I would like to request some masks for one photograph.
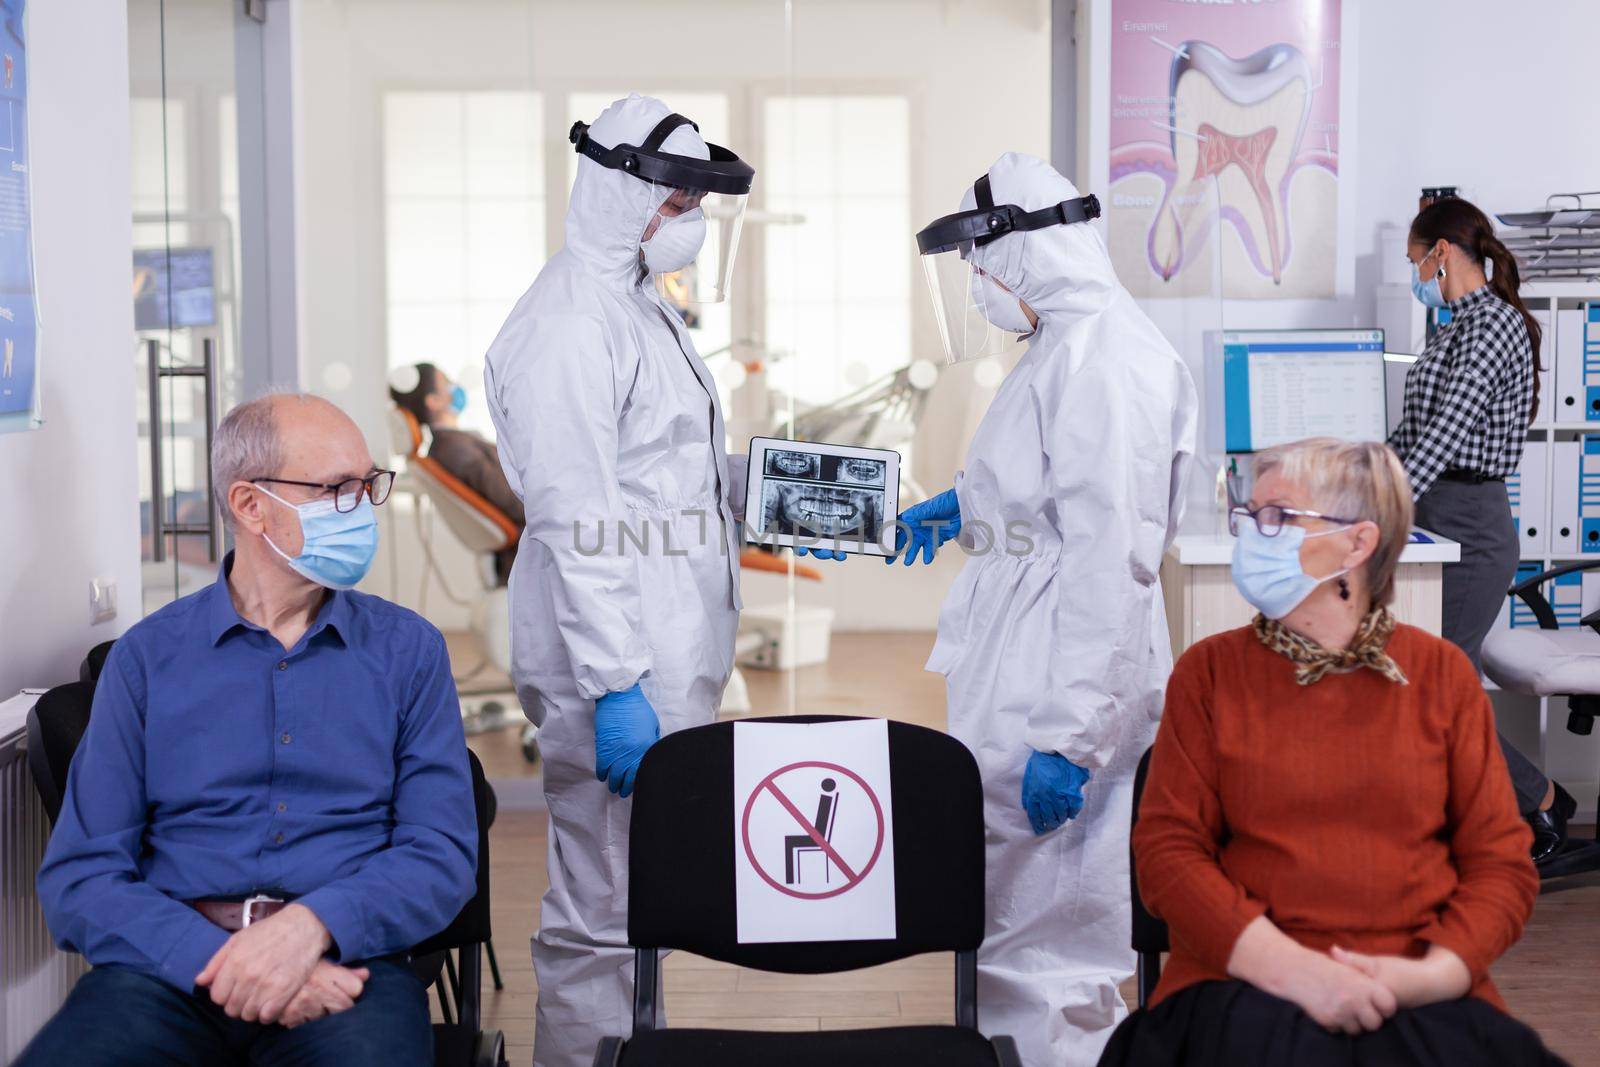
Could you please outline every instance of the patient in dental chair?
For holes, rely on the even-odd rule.
[[[475,432],[459,428],[459,418],[466,401],[466,392],[433,364],[424,362],[397,369],[390,378],[390,397],[396,405],[412,414],[421,426],[428,426],[433,440],[427,455],[520,526],[525,525],[523,503],[511,489],[501,467],[495,443]],[[495,572],[500,585],[506,584],[516,552],[515,543],[495,554]]]

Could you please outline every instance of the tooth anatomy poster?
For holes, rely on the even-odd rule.
[[[1107,234],[1119,276],[1135,297],[1332,298],[1338,281],[1340,0],[1112,0]]]
[[[30,157],[28,146],[28,72],[24,28],[25,0],[0,0],[0,432],[35,428],[40,425],[39,408],[40,384],[38,370],[39,334],[33,263]]]

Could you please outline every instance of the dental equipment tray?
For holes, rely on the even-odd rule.
[[[758,545],[814,548],[880,556],[887,556],[894,547],[894,525],[899,512],[899,454],[891,450],[816,442],[757,437],[751,439],[746,494],[745,540]]]

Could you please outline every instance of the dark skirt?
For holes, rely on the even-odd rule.
[[[1379,1030],[1355,1036],[1330,1033],[1292,1003],[1267,994],[1242,981],[1210,981],[1185,988],[1149,1010],[1134,1011],[1118,1026],[1099,1061],[1100,1067],[1152,1067],[1181,1064],[1187,1067],[1225,1067],[1287,1065],[1302,1067],[1541,1067],[1565,1063],[1547,1050],[1533,1030],[1480,999],[1470,997],[1400,1011]]]

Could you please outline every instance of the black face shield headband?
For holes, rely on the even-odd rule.
[[[1029,212],[1015,205],[994,205],[989,178],[986,173],[973,184],[977,207],[973,210],[951,214],[940,218],[919,231],[916,237],[920,255],[929,255],[950,251],[966,245],[981,247],[1009,233],[1035,230],[1055,225],[1078,223],[1099,217],[1102,212],[1098,199],[1092,194]]]
[[[749,195],[755,170],[730,150],[708,143],[710,159],[706,160],[661,151],[661,145],[674,130],[686,124],[698,129],[688,118],[674,113],[661,120],[641,145],[619,144],[609,149],[588,137],[589,124],[578,121],[572,127],[568,135],[577,152],[610,169],[618,170],[649,182],[676,188],[740,196]]]

